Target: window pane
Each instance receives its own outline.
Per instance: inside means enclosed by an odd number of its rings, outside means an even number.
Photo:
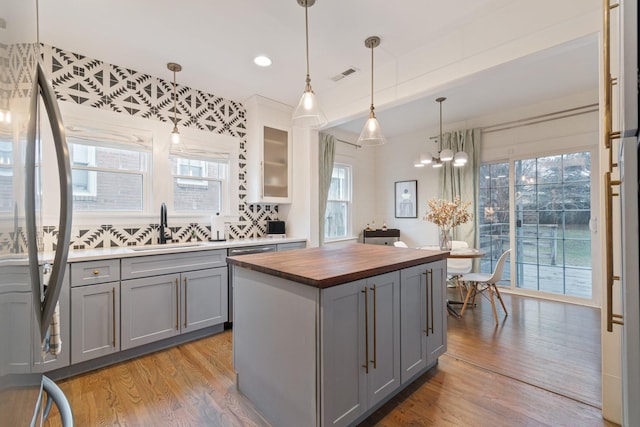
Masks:
[[[563,173],[562,172],[562,156],[558,155],[556,156],[542,157],[537,159],[537,184],[548,183],[558,183],[562,182]]]
[[[338,238],[347,236],[347,208],[348,206],[346,202],[341,202],[329,201],[327,205],[325,217],[325,238]]]
[[[509,214],[509,163],[497,163],[495,164],[486,164],[481,166],[481,183],[479,210],[480,214],[478,219],[480,230],[480,248],[487,253],[480,263],[482,272],[492,272],[496,262],[504,250],[509,249],[509,235],[510,231]]]
[[[174,178],[174,209],[177,211],[198,211],[220,212],[222,204],[222,184],[220,181],[179,178]]]
[[[351,191],[351,169],[349,165],[334,164],[330,188],[328,194],[328,198],[324,221],[325,221],[325,239],[332,239],[349,237],[350,229],[349,223],[350,219]]]
[[[14,199],[13,184],[13,168],[12,143],[9,141],[0,141],[0,212],[12,212],[14,209],[13,203]]]
[[[174,178],[174,207],[176,211],[186,212],[198,210],[212,212],[221,212],[223,203],[223,187],[226,183],[229,165],[227,160],[223,159],[217,160],[201,160],[186,158],[172,157],[171,161]]]
[[[95,191],[82,192],[74,181],[74,189],[73,206],[74,210],[87,211],[94,211],[98,210],[107,211],[142,211],[143,207],[143,174],[125,174],[114,172],[80,171],[72,170],[74,180],[79,176],[84,176],[85,183],[89,182],[89,188],[91,188],[91,183],[95,183]]]

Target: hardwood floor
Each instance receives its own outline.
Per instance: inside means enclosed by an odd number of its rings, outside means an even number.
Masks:
[[[475,309],[466,311],[463,319],[449,318],[448,352],[441,357],[438,365],[364,421],[363,426],[615,426],[601,419],[599,407],[600,395],[599,314],[595,309],[514,296],[503,295],[510,315],[496,328],[489,302],[481,300]],[[236,391],[231,359],[231,331],[58,382],[72,404],[77,426],[267,426],[248,401]],[[60,426],[59,418],[54,409],[45,426]]]

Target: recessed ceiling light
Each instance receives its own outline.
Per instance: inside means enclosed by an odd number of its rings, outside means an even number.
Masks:
[[[272,63],[271,59],[269,57],[262,55],[258,56],[254,58],[254,63],[259,66],[263,67],[267,67],[271,65]]]

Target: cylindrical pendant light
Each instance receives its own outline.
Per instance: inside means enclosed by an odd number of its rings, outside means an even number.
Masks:
[[[327,124],[327,120],[324,114],[319,107],[315,94],[312,89],[311,85],[309,61],[309,47],[308,24],[308,8],[314,4],[316,0],[296,0],[299,5],[305,8],[305,28],[306,50],[306,84],[305,89],[299,103],[294,111],[292,118],[294,126],[312,128],[318,128]]]
[[[371,49],[371,101],[369,117],[358,139],[358,143],[364,147],[381,145],[385,143],[386,141],[382,133],[374,112],[374,103],[373,101],[374,87],[373,83],[374,63],[373,49],[380,45],[380,38],[376,36],[372,36],[365,40],[365,46]]]

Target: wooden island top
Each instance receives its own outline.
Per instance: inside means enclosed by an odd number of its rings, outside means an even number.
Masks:
[[[320,247],[287,251],[245,255],[226,258],[229,264],[264,273],[318,288],[325,288],[401,269],[447,258],[448,252],[433,250],[398,248],[392,246],[372,245],[357,243],[352,243],[341,245],[332,245]]]

